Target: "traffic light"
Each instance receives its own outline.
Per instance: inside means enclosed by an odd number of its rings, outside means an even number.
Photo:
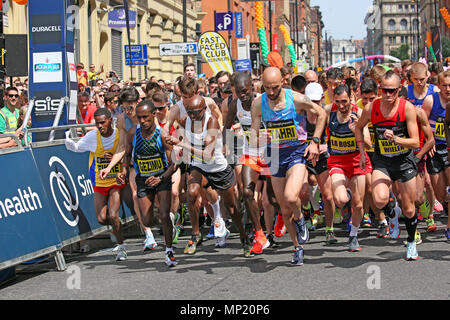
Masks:
[[[450,14],[448,12],[447,8],[444,7],[440,9],[441,15],[442,13],[443,18],[446,23],[448,28],[450,28]]]

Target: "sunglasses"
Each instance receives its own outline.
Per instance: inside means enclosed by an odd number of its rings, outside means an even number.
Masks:
[[[399,88],[381,88],[382,92],[386,94],[393,94],[398,91]]]
[[[166,107],[167,106],[156,107],[155,105],[155,111],[163,111]]]
[[[204,111],[205,108],[201,108],[203,109],[191,110],[186,110],[189,115],[198,115],[203,111]]]
[[[112,103],[119,103],[119,100],[112,100]]]
[[[120,89],[112,89],[111,92],[120,92]]]
[[[104,97],[106,95],[102,94],[97,95],[100,97]]]
[[[8,94],[8,97],[11,98],[17,98],[20,96],[17,94]]]
[[[123,106],[120,107],[126,111],[130,111],[134,109],[134,107],[132,106],[127,107]]]

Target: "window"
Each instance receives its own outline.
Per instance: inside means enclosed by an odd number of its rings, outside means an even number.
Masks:
[[[414,19],[412,25],[413,25],[413,29],[414,31],[418,31],[419,27],[419,24],[418,19]]]
[[[394,36],[390,36],[389,39],[389,44],[396,44],[396,37]]]
[[[408,43],[409,37],[407,36],[401,36],[401,43]]]
[[[403,11],[403,7],[400,3],[398,6],[398,10],[401,11]]]
[[[393,31],[395,30],[396,26],[395,20],[391,19],[388,22],[388,30]]]
[[[406,19],[402,19],[400,23],[400,30],[402,31],[406,31],[408,27],[408,24]]]

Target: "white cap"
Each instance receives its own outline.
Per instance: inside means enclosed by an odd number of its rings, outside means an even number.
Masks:
[[[314,101],[319,101],[322,99],[324,92],[322,86],[318,83],[311,83],[307,85],[305,89],[305,95],[309,98]]]

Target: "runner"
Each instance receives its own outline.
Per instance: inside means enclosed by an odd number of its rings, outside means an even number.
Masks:
[[[389,188],[395,182],[401,201],[401,209],[405,217],[405,223],[408,234],[406,260],[417,260],[418,255],[414,239],[417,226],[417,217],[415,211],[416,177],[417,169],[412,150],[419,147],[419,142],[416,111],[414,107],[410,102],[398,97],[400,86],[400,77],[390,70],[381,79],[382,99],[377,99],[364,109],[363,113],[357,124],[356,137],[361,155],[360,166],[362,170],[366,169],[366,158],[364,150],[364,144],[362,140],[364,127],[371,121],[374,128],[375,148],[375,153],[373,157],[373,170],[372,179],[374,204],[381,209],[390,217],[391,237],[398,238],[400,230],[398,225],[399,211],[395,209],[395,198]]]
[[[344,75],[340,68],[332,68],[326,71],[326,81],[327,89],[324,94],[324,105],[328,105],[333,103],[334,99],[333,94],[334,89],[343,82],[344,78]]]
[[[427,158],[427,170],[430,175],[432,185],[438,200],[444,204],[444,211],[448,216],[448,193],[446,189],[450,184],[450,164],[448,154],[448,147],[445,129],[446,110],[450,101],[450,69],[439,74],[438,79],[438,87],[441,92],[436,92],[426,98],[422,107],[428,117],[431,128],[433,132],[436,145],[436,150],[434,154]],[[448,220],[446,232],[447,239],[449,239],[448,229],[449,225]]]
[[[327,166],[327,160],[329,156],[327,148],[325,129],[321,136],[319,148],[320,155],[316,165],[313,165],[311,160],[307,162],[307,168],[309,176],[315,176],[321,195],[324,205],[326,245],[336,244],[337,240],[334,234],[333,223],[335,208],[335,203],[333,200],[332,185],[331,180]],[[312,102],[320,106],[323,98],[323,89],[319,83],[312,82],[306,86],[305,92],[307,97],[310,98]],[[307,115],[307,124],[308,144],[310,143],[314,134],[317,118],[308,112]],[[313,226],[316,226],[319,220],[320,212],[315,208],[315,213],[312,218],[312,222]],[[315,193],[310,187],[310,199],[315,197]]]
[[[242,165],[241,175],[243,183],[243,196],[246,209],[250,215],[255,231],[255,238],[250,252],[256,254],[261,254],[265,248],[269,247],[270,243],[264,234],[261,224],[260,213],[257,202],[255,198],[255,189],[259,176],[263,171],[263,167],[267,167],[260,158],[261,153],[254,149],[249,148],[248,142],[251,124],[251,106],[256,96],[252,91],[252,82],[250,74],[240,72],[233,75],[233,85],[235,89],[237,98],[230,103],[226,116],[223,134],[223,140],[226,141],[226,135],[233,126],[236,117],[240,126],[239,130],[242,131],[244,137],[243,142],[242,157],[238,160]]]
[[[159,210],[166,247],[166,256],[165,263],[170,267],[175,266],[177,262],[173,254],[172,241],[176,231],[171,218],[170,213],[172,189],[172,181],[171,177],[177,167],[171,162],[171,154],[172,146],[166,144],[166,133],[155,122],[154,116],[156,108],[150,100],[144,100],[137,105],[136,110],[136,115],[139,123],[134,130],[133,146],[132,155],[133,163],[136,173],[135,182],[136,182],[139,207],[144,225],[150,228],[153,218],[153,208],[156,194],[159,205]]]
[[[234,172],[222,153],[222,134],[218,119],[208,111],[205,99],[198,95],[194,95],[185,105],[188,116],[180,120],[180,125],[185,128],[185,139],[181,141],[173,136],[166,138],[171,145],[177,145],[183,148],[184,153],[190,156],[190,162],[188,184],[188,204],[192,228],[192,236],[185,249],[185,254],[194,254],[202,241],[198,220],[198,213],[200,206],[202,182],[204,177],[207,181],[206,187],[211,187],[218,192],[231,213],[233,222],[239,230],[241,242],[246,258],[251,255],[248,247],[250,243],[242,223],[242,213],[237,209],[236,200],[233,187],[236,181]],[[207,199],[215,207],[214,216],[216,237],[224,242],[230,233],[225,227],[221,215],[218,197],[207,193]]]
[[[99,175],[101,179],[108,175],[111,169],[127,155],[123,162],[129,166],[129,178],[135,212],[141,226],[145,233],[145,238],[143,250],[144,252],[152,250],[157,247],[157,244],[152,233],[151,229],[144,224],[140,213],[137,192],[137,187],[135,182],[136,172],[133,166],[132,160],[130,156],[131,154],[133,137],[135,128],[138,122],[135,109],[140,100],[138,91],[133,87],[125,87],[120,91],[119,98],[119,103],[124,112],[117,117],[117,127],[121,133],[120,136],[119,146],[111,160],[109,166],[102,170]]]
[[[111,225],[113,229],[113,233],[117,241],[118,245],[112,252],[117,252],[116,261],[123,261],[127,259],[127,254],[123,242],[123,238],[121,222],[119,216],[119,210],[121,202],[121,190],[126,186],[123,182],[119,184],[116,180],[117,175],[123,171],[127,164],[116,164],[102,180],[99,176],[100,170],[109,164],[110,155],[116,151],[119,144],[120,131],[112,126],[113,119],[110,111],[105,108],[100,108],[94,114],[95,123],[97,130],[90,131],[76,143],[69,137],[70,131],[66,131],[66,136],[65,145],[68,150],[74,152],[90,152],[89,163],[89,169],[90,177],[94,190],[94,204],[97,220],[102,225]]]
[[[368,128],[364,128],[364,135],[361,141],[355,139],[355,128],[362,111],[350,102],[351,93],[349,87],[345,84],[337,86],[333,93],[335,101],[332,105],[324,106],[327,113],[327,122],[328,152],[331,154],[327,161],[327,165],[331,179],[332,191],[335,205],[343,210],[344,206],[351,201],[351,220],[349,242],[349,251],[353,252],[361,250],[357,237],[358,231],[364,214],[363,203],[365,190],[366,174],[372,171],[370,160],[365,152],[365,146],[371,146],[370,136]],[[360,169],[359,165],[362,152],[364,155],[365,167]],[[358,148],[363,148],[361,154]],[[350,195],[347,188],[351,189]]]
[[[251,145],[256,146],[262,143],[257,140],[266,140],[267,146],[267,156],[271,173],[271,180],[276,199],[281,209],[283,219],[295,248],[294,255],[291,264],[302,265],[304,257],[304,244],[308,239],[308,233],[305,220],[301,212],[299,197],[301,186],[298,182],[304,179],[306,172],[306,161],[311,159],[314,166],[319,158],[318,144],[324,128],[326,115],[323,109],[312,103],[310,99],[292,90],[283,88],[281,82],[281,74],[279,69],[271,67],[264,71],[263,78],[264,94],[253,101],[251,111],[252,124],[251,129]],[[305,116],[301,115],[306,111],[318,117],[315,131],[310,145],[306,146],[307,137]],[[261,121],[268,131],[260,133]]]

